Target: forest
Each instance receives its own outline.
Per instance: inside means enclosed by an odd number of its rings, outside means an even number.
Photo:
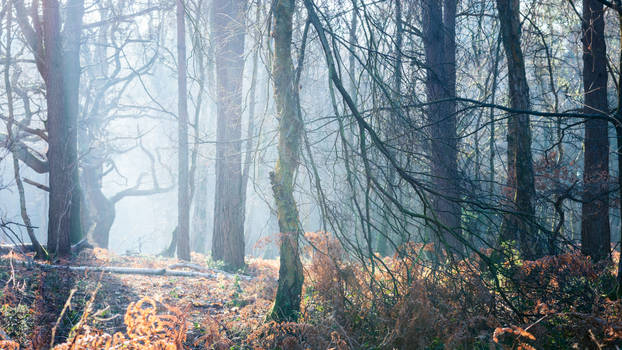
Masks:
[[[453,349],[622,349],[622,0],[1,0],[0,9],[0,349],[260,350]]]

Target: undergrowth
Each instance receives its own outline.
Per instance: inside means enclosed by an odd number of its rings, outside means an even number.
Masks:
[[[616,349],[622,346],[622,305],[615,297],[616,279],[612,262],[595,264],[587,257],[577,252],[545,257],[535,261],[522,260],[517,251],[502,251],[484,250],[464,260],[432,263],[422,257],[435,250],[431,245],[407,244],[392,258],[377,257],[373,265],[368,261],[364,264],[348,258],[338,242],[326,234],[317,233],[307,236],[317,250],[309,251],[303,318],[306,322],[326,324],[329,319],[333,329],[340,329],[353,347],[365,349]]]
[[[509,245],[500,251],[483,250],[466,259],[432,263],[429,257],[436,253],[431,245],[407,244],[393,257],[375,257],[373,264],[352,259],[329,234],[315,233],[307,236],[314,248],[305,250],[305,282],[299,323],[262,322],[257,315],[263,309],[253,305],[264,302],[266,311],[275,291],[275,265],[268,261],[250,264],[249,269],[255,276],[249,284],[239,279],[211,281],[212,292],[227,295],[227,299],[200,304],[201,311],[184,306],[189,290],[170,284],[179,295],[164,300],[154,297],[145,297],[126,307],[123,331],[107,331],[98,327],[106,313],[95,311],[88,314],[93,300],[77,301],[76,315],[62,318],[75,320],[63,343],[53,348],[58,350],[97,349],[189,349],[242,350],[279,349],[283,350],[326,349],[344,350],[367,349],[616,349],[622,346],[622,306],[616,295],[615,261],[595,264],[577,251],[527,262]],[[17,349],[20,342],[24,348],[37,348],[37,311],[26,305],[37,305],[19,296],[19,291],[26,292],[25,284],[11,278],[15,272],[1,276],[5,286],[1,295],[0,349]]]

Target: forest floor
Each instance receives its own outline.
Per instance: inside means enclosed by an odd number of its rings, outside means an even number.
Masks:
[[[100,334],[113,334],[127,331],[124,316],[129,305],[147,297],[145,306],[153,301],[159,312],[175,315],[184,321],[185,344],[186,348],[203,348],[205,342],[216,343],[221,336],[229,346],[242,343],[250,334],[261,326],[275,294],[278,271],[278,260],[249,259],[247,268],[240,275],[221,273],[206,256],[193,253],[192,263],[211,273],[214,277],[191,277],[104,273],[92,271],[69,271],[65,269],[43,269],[39,266],[28,264],[28,258],[13,252],[0,257],[0,340],[12,340],[19,343],[24,348],[46,348],[55,332],[54,344],[59,344],[71,339],[72,332],[81,332],[85,325]],[[62,265],[81,266],[102,266],[156,268],[167,268],[179,262],[175,259],[146,256],[119,256],[102,249],[87,249],[71,260],[57,262]],[[61,318],[61,311],[66,303],[67,307]]]

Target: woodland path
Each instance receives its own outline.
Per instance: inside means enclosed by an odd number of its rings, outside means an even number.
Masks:
[[[179,261],[174,259],[145,256],[118,256],[98,248],[86,250],[70,261],[60,261],[58,265],[85,266],[109,266],[133,269],[137,268],[154,270],[173,267],[175,271],[200,271],[203,277],[193,277],[158,275],[128,274],[88,271],[69,271],[63,268],[43,268],[35,265],[27,266],[25,259],[16,254],[6,254],[0,258],[0,288],[4,288],[0,298],[0,304],[25,304],[32,310],[35,327],[31,331],[38,333],[42,342],[47,343],[58,316],[72,289],[76,290],[71,299],[71,308],[63,315],[56,334],[55,343],[60,343],[66,340],[70,330],[78,323],[94,291],[97,290],[91,311],[98,316],[88,318],[88,325],[110,334],[125,330],[123,317],[129,304],[147,296],[161,303],[182,310],[187,317],[187,338],[186,345],[190,348],[200,348],[199,339],[215,328],[234,342],[242,338],[261,324],[274,296],[278,269],[277,261],[265,260],[251,260],[243,276],[222,273],[210,266],[208,258],[194,253],[192,257],[193,270],[178,265]]]

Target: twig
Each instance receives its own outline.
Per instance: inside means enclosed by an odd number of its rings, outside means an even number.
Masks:
[[[31,180],[27,178],[23,178],[23,182],[38,188],[44,191],[45,191],[49,192],[50,190],[48,186],[42,184],[35,181]]]
[[[82,315],[79,321],[74,328],[75,330],[79,330],[86,322],[93,305],[95,301],[95,298],[101,286],[101,281],[103,274],[103,272],[101,272],[98,279],[96,286],[91,295],[91,297],[84,308],[83,314]]]
[[[61,321],[65,313],[67,308],[70,307],[71,300],[74,294],[77,290],[75,288],[71,290],[69,295],[59,316],[52,330],[51,337],[50,345],[50,349],[53,349],[54,345],[54,341],[57,328]]]

